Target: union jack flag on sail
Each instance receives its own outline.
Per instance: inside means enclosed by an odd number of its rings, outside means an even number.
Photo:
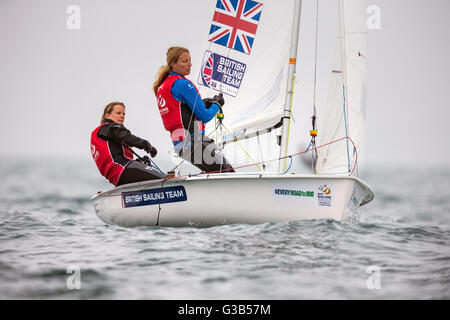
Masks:
[[[252,0],[218,0],[216,6],[209,34],[208,41],[239,51],[250,55],[258,25],[263,7],[263,4]]]
[[[203,78],[205,82],[206,83],[204,84],[209,86],[211,83],[213,72],[213,66],[214,62],[211,54],[210,53],[207,60],[204,64],[203,69]]]

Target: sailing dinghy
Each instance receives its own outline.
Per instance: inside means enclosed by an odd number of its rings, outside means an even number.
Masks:
[[[329,77],[328,101],[317,113],[323,119],[319,134],[314,120],[311,135],[311,144],[307,151],[313,154],[313,173],[297,174],[289,172],[288,163],[304,152],[288,154],[297,48],[302,4],[301,0],[280,1],[274,0],[213,0],[202,4],[211,6],[212,19],[208,22],[209,33],[205,40],[197,82],[203,98],[224,93],[226,118],[209,126],[206,132],[214,135],[217,145],[235,167],[236,173],[206,173],[184,176],[176,175],[166,179],[140,182],[120,186],[98,194],[92,198],[97,216],[106,223],[129,227],[139,226],[204,227],[238,223],[254,224],[309,219],[332,219],[340,221],[373,199],[374,195],[370,187],[355,175],[363,130],[365,113],[365,70],[367,52],[366,45],[367,29],[365,21],[366,6],[363,0],[335,0],[337,14],[336,51]],[[240,154],[250,159],[257,172],[239,172]],[[241,146],[245,140],[246,145],[257,146],[257,157],[253,156]],[[273,168],[274,162],[263,159],[276,159],[277,169]],[[317,117],[315,104],[313,118]],[[321,140],[316,146],[316,138]]]

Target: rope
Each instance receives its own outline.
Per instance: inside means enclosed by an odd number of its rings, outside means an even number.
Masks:
[[[222,125],[230,135],[233,139],[244,152],[251,161],[255,163],[253,164],[256,165],[260,171],[263,171],[258,165],[256,162],[249,154],[241,145],[236,138],[227,128],[223,123]],[[228,168],[227,170],[229,170]]]
[[[282,175],[286,174],[290,169],[292,165],[293,161],[292,160],[292,156],[289,156],[291,161],[290,160],[290,164],[288,168],[285,172],[282,173]]]
[[[262,148],[260,143],[259,134],[257,134],[258,148],[258,149],[260,153],[261,161],[264,161],[263,153],[262,152]],[[266,167],[264,163],[263,165],[263,170],[265,170],[265,166]]]
[[[209,135],[208,136],[208,137],[213,133],[215,132],[216,140],[215,138],[216,147],[218,147],[218,134],[217,127],[218,129],[217,121],[217,117],[214,117],[215,125],[216,129]],[[220,126],[220,123],[219,124]]]
[[[164,173],[156,164],[149,156],[150,163],[155,167],[157,168],[155,169],[157,169],[162,173]]]
[[[144,159],[135,152],[132,148],[127,145],[123,143],[122,142],[122,146],[123,146],[134,154],[140,161],[144,161]],[[149,156],[148,158],[150,162],[150,165],[154,166],[154,167],[162,173],[164,173],[156,164]]]
[[[296,153],[283,157],[278,158],[257,163],[234,167],[234,169],[240,169],[252,166],[256,166],[260,164],[273,162],[283,160],[288,158],[289,157],[293,157],[298,156],[304,154],[308,152],[311,152],[316,150],[341,141],[345,139],[349,140],[353,145],[355,149],[355,162],[351,171],[350,174],[353,174],[355,168],[357,163],[357,157],[356,146],[352,139],[351,138],[346,136],[330,142],[324,144],[314,148]],[[190,175],[189,176],[195,176],[215,173],[219,173],[221,171],[210,171],[212,172],[208,172]],[[226,170],[222,170],[222,172],[228,171],[232,169],[224,169]]]
[[[345,132],[346,136],[349,136],[347,125],[348,120],[347,118],[346,105],[348,105],[347,96],[348,98],[347,89],[347,74],[346,55],[345,57],[346,49],[345,42],[346,30],[345,21],[346,20],[342,21],[344,9],[344,1],[339,0],[339,29],[340,33],[339,35],[340,39],[341,59],[341,63],[343,74],[342,72],[343,78],[343,90],[344,102],[343,106],[344,112],[345,128]],[[348,168],[349,173],[350,171],[350,158],[348,144],[347,140],[347,150]]]
[[[158,214],[156,224],[157,227],[159,224],[159,222],[161,210],[161,199],[159,199],[158,206]],[[165,178],[162,182],[161,189],[160,188],[161,192],[162,192],[164,184],[164,183],[166,180]]]
[[[343,87],[343,96],[344,102],[343,104],[344,116],[345,132],[348,137],[347,123],[346,108],[346,102],[345,87]],[[348,140],[347,141],[347,152],[348,168],[349,173],[350,171],[350,157],[349,153]]]

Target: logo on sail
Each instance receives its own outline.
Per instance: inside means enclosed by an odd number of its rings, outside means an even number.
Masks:
[[[263,7],[263,4],[252,0],[218,0],[216,6],[209,34],[208,41],[236,50],[250,55],[253,44],[258,25]]]
[[[198,81],[199,84],[215,90],[220,91],[231,96],[236,97],[242,82],[246,68],[246,64],[206,50],[204,56]]]
[[[331,188],[325,184],[318,187],[318,188],[320,192],[317,193],[318,203],[319,206],[331,206],[331,202],[332,198],[331,193]]]

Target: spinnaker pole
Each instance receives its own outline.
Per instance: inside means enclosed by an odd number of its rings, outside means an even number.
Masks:
[[[294,18],[292,30],[291,45],[290,52],[288,73],[287,82],[287,88],[285,97],[284,112],[282,122],[282,132],[280,148],[280,156],[278,172],[281,173],[285,171],[287,158],[283,159],[280,158],[287,157],[288,147],[288,140],[292,106],[293,96],[293,90],[296,67],[297,50],[299,33],[301,10],[302,4],[302,0],[295,0],[294,14]]]

